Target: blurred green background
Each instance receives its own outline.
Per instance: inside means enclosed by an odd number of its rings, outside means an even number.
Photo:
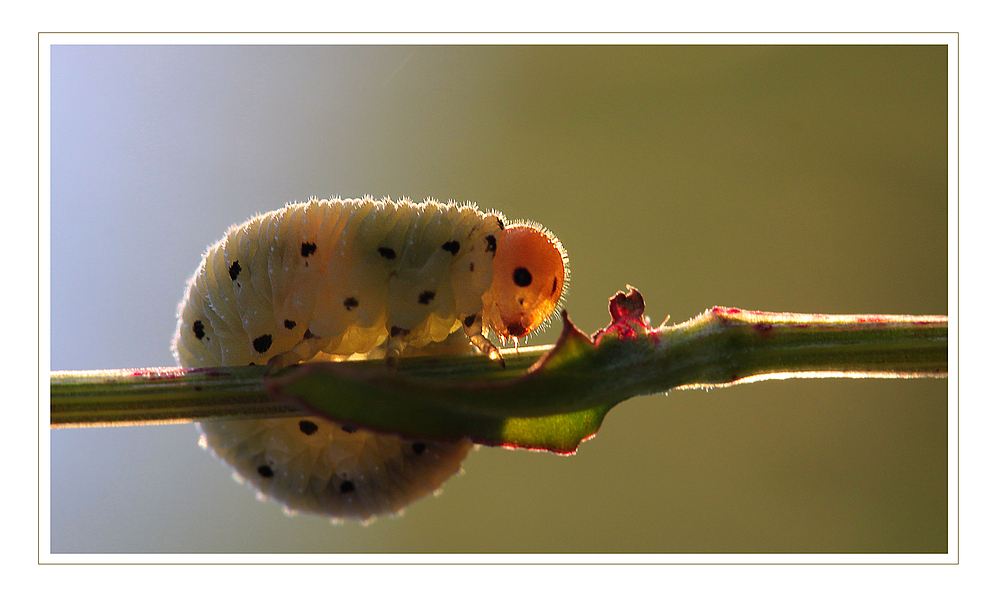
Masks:
[[[947,47],[936,46],[55,46],[51,53],[51,370],[172,366],[169,344],[183,287],[205,248],[235,222],[308,196],[381,196],[467,200],[548,226],[569,251],[572,275],[566,306],[575,323],[589,333],[608,323],[606,299],[629,283],[643,292],[651,321],[683,321],[716,304],[772,312],[947,314]],[[289,517],[229,479],[230,471],[200,448],[192,425],[64,430],[51,432],[51,552],[733,553],[752,552],[947,552],[947,381],[792,380],[632,399],[610,412],[600,433],[573,456],[484,448],[470,455],[463,475],[446,482],[442,495],[416,503],[400,518],[334,526],[319,518]],[[529,343],[553,343],[558,330],[552,327]]]

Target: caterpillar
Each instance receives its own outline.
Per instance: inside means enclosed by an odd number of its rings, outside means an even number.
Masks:
[[[568,279],[567,256],[559,240],[545,228],[530,222],[507,223],[500,212],[480,212],[474,203],[360,199],[309,200],[256,216],[232,228],[204,253],[180,304],[172,350],[181,367],[268,364],[278,366],[301,362],[384,356],[391,366],[402,357],[460,340],[502,363],[501,350],[487,338],[492,331],[502,344],[522,338],[546,323],[561,305]],[[401,512],[409,504],[438,489],[460,466],[472,446],[471,442],[410,441],[315,417],[201,422],[199,443],[235,470],[234,477],[256,489],[259,497],[283,504],[287,513],[317,514],[338,522],[347,519],[369,521],[380,515]]]

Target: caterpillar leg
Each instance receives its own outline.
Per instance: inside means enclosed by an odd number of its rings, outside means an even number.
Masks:
[[[267,364],[266,375],[272,375],[277,371],[283,368],[300,363],[305,362],[315,357],[322,349],[324,345],[324,339],[309,335],[307,330],[307,336],[302,339],[297,345],[290,350],[276,355],[270,358]]]
[[[386,365],[391,370],[395,370],[398,366],[399,358],[402,351],[406,346],[405,337],[409,334],[410,330],[394,326],[390,330],[390,335],[386,342]]]
[[[505,367],[505,362],[499,349],[482,334],[482,317],[480,313],[475,315],[467,316],[462,320],[464,331],[470,342],[486,355],[492,360],[499,362],[502,367]]]

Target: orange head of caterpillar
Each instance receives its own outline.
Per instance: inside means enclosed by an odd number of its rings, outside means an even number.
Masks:
[[[497,237],[496,253],[493,262],[493,277],[491,289],[484,295],[484,325],[494,331],[503,340],[515,337],[523,337],[546,322],[559,307],[568,275],[567,258],[566,253],[558,239],[551,233],[539,225],[527,223],[517,223],[506,227]]]

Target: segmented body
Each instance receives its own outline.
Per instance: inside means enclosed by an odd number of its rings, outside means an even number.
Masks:
[[[394,359],[406,350],[441,342],[460,329],[481,350],[499,358],[498,349],[483,336],[483,325],[504,337],[523,336],[556,308],[565,282],[564,253],[554,237],[533,225],[516,226],[507,251],[515,251],[518,236],[536,231],[555,243],[560,268],[538,268],[535,285],[517,252],[505,263],[504,286],[494,277],[498,251],[507,235],[502,214],[480,212],[471,204],[376,200],[368,198],[354,200],[311,200],[258,216],[233,228],[206,252],[181,304],[173,352],[183,367],[282,363],[384,353]],[[405,440],[314,417],[301,418],[201,422],[202,444],[235,469],[236,473],[266,497],[283,503],[290,512],[304,511],[339,518],[365,519],[395,511],[434,490],[459,469],[472,444]]]

